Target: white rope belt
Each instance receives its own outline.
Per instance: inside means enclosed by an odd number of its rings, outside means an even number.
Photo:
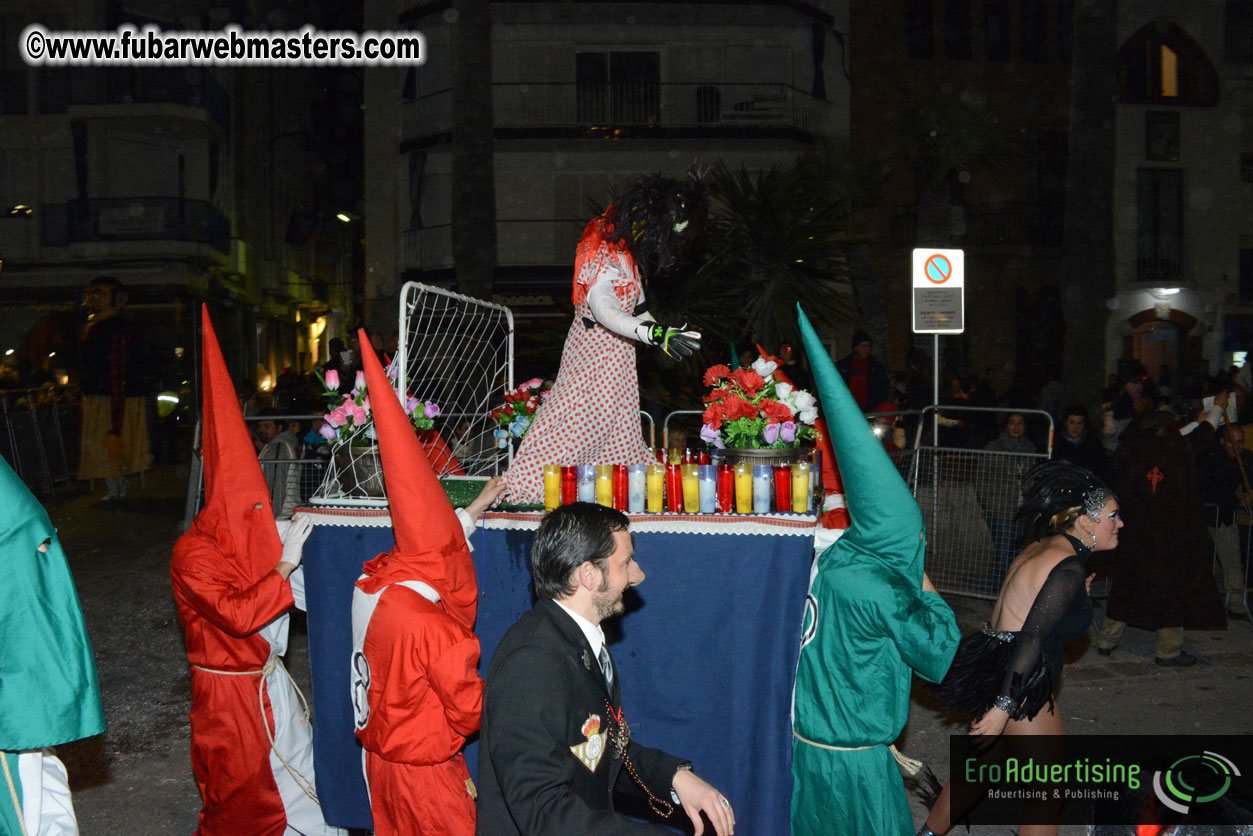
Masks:
[[[808,745],[832,751],[857,751],[866,750],[886,745],[899,766],[909,775],[915,775],[922,769],[923,761],[906,757],[892,744],[875,744],[857,747],[841,747],[812,741],[802,736],[794,729],[793,734],[796,739]]]
[[[0,761],[3,765],[4,774],[11,799],[15,809],[20,830],[22,836],[28,836],[24,820],[23,810],[12,778],[7,759],[2,751],[0,753]]]
[[[277,668],[288,679],[303,706],[304,722],[306,726],[310,723],[311,715],[307,699],[278,656],[271,656],[262,669],[251,671],[229,671],[212,669],[194,664],[189,665],[193,669],[212,674],[226,676],[260,676],[258,688],[258,703],[262,722],[271,750],[301,790],[315,803],[320,803],[312,782],[285,759],[276,747],[274,735],[266,718],[265,706],[266,678]]]

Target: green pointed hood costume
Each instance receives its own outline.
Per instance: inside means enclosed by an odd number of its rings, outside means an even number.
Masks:
[[[898,738],[908,717],[911,673],[933,682],[943,678],[961,639],[951,610],[938,594],[921,591],[926,535],[921,510],[877,438],[799,305],[799,324],[844,485],[844,500],[852,521],[839,540],[815,559],[806,605],[793,702],[793,761],[792,836],[874,835],[909,836],[915,832],[897,762],[888,746]]]
[[[0,561],[4,568],[4,583],[0,591],[0,736],[0,750],[15,751],[47,747],[103,733],[105,727],[95,664],[74,582],[54,528],[46,512],[8,464],[0,458],[0,506],[6,510],[0,517]]]

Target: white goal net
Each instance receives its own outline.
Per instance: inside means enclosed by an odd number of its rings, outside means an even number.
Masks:
[[[402,287],[399,315],[399,346],[388,376],[404,383],[406,397],[439,406],[433,429],[418,433],[439,477],[463,476],[489,476],[504,472],[512,458],[512,446],[498,447],[493,432],[498,426],[489,415],[513,386],[513,318],[507,307],[411,281]],[[336,446],[319,494],[324,499],[383,496],[382,481],[376,447],[359,446]]]

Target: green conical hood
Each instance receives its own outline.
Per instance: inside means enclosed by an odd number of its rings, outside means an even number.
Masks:
[[[95,664],[73,579],[48,514],[6,462],[0,458],[0,506],[6,510],[0,517],[0,564],[4,578],[0,596],[0,750],[15,751],[47,747],[102,733],[105,728]]]
[[[844,485],[844,499],[852,523],[832,548],[857,551],[877,558],[920,583],[925,546],[923,518],[916,501],[850,392],[808,319],[798,303],[799,325]]]

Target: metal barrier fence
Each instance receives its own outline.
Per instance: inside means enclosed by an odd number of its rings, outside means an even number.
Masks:
[[[23,481],[35,491],[52,494],[59,488],[70,486],[75,478],[78,460],[81,395],[77,387],[46,387],[36,389],[0,391],[0,452]]]
[[[1050,458],[1053,434],[1052,417],[1045,411],[975,407],[934,406],[923,409],[915,434],[916,449],[894,456],[922,511],[927,531],[926,569],[936,587],[943,592],[995,599],[1010,563],[1021,550],[1022,526],[1014,520],[1021,501],[1021,478],[1032,466]],[[1012,414],[1023,414],[1031,436],[1046,430],[1044,451],[1030,453],[936,445],[932,434],[938,425],[942,441],[963,425],[981,420],[1004,418]]]
[[[276,518],[290,518],[293,509],[307,503],[321,485],[330,459],[330,447],[325,443],[312,448],[304,447],[305,455],[295,457],[275,457],[261,460],[261,469],[270,488],[273,508]],[[201,424],[197,422],[193,438],[191,465],[186,498],[183,529],[188,528],[203,504],[204,496],[203,465],[200,440]],[[245,423],[252,424],[263,421],[294,422],[311,422],[315,428],[323,419],[323,415],[245,415]],[[308,427],[301,427],[303,433]]]
[[[922,510],[927,532],[926,566],[933,583],[943,592],[995,599],[1009,564],[1021,549],[1022,528],[1013,520],[1021,500],[1021,476],[1032,466],[1050,457],[1053,428],[1052,417],[1045,411],[944,406],[917,411],[866,414],[866,418],[881,438]],[[1030,454],[951,446],[954,439],[973,437],[961,431],[980,422],[995,423],[1013,413],[1024,415],[1031,435],[1047,438],[1044,451]],[[700,410],[678,410],[668,414],[663,422],[663,437],[668,444],[673,417],[702,414]],[[944,447],[935,444],[934,429],[938,427]],[[902,428],[913,432],[894,432]]]

